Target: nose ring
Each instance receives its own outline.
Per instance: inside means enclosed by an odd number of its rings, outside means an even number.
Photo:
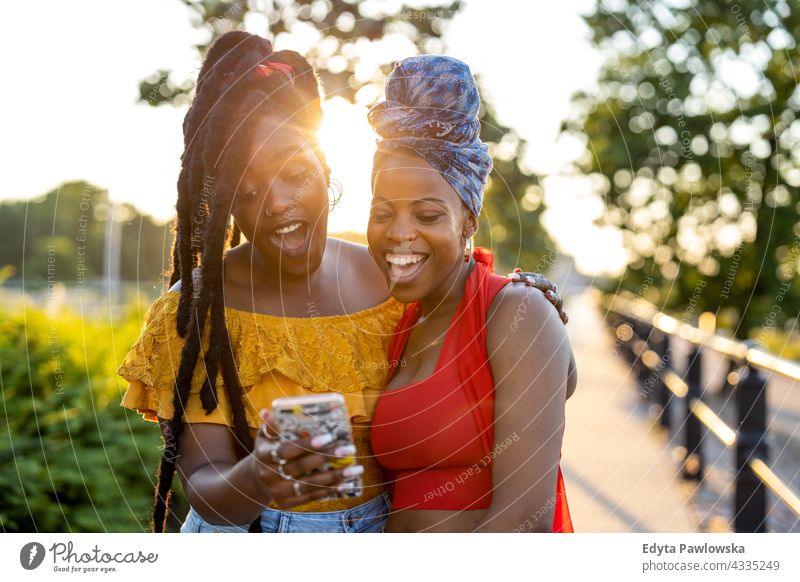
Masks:
[[[272,215],[272,214],[267,207],[266,209],[265,207],[265,212],[268,217],[271,217]]]

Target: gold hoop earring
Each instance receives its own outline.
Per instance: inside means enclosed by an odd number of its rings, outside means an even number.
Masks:
[[[469,262],[471,256],[473,252],[473,240],[471,236],[467,237],[466,241],[464,259],[465,263]]]
[[[336,180],[330,180],[328,187],[329,193],[329,202],[329,212],[333,210],[333,209],[341,198],[343,192],[343,188],[341,184]]]

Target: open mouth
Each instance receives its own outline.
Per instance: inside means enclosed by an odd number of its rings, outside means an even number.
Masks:
[[[271,232],[268,239],[283,253],[292,256],[300,256],[306,253],[309,245],[310,231],[309,224],[301,220],[294,220],[285,222],[275,227]]]
[[[408,283],[416,277],[427,260],[428,256],[420,253],[386,253],[385,257],[389,270],[389,276],[392,284]]]

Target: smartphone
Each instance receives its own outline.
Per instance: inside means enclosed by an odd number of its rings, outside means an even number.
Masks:
[[[272,413],[278,428],[280,439],[286,441],[296,441],[303,438],[330,432],[342,444],[354,444],[351,427],[344,397],[337,393],[322,393],[311,395],[278,398],[272,401]],[[349,498],[362,496],[363,483],[360,475],[345,480],[348,486],[343,492],[323,498],[327,500],[344,497]],[[355,460],[354,455],[343,458],[333,458],[319,467],[316,471],[322,471],[354,464]]]

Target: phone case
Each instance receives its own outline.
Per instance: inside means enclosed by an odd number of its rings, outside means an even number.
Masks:
[[[344,397],[336,392],[311,395],[279,398],[272,401],[272,412],[279,430],[281,440],[297,441],[302,438],[311,437],[328,432],[334,435],[335,440],[353,444],[352,432]],[[360,475],[344,481],[351,485],[344,492],[324,498],[326,500],[335,499],[343,497],[347,498],[360,497],[363,491],[363,483]],[[318,470],[327,470],[354,464],[355,459],[352,455],[341,459],[332,459],[321,466]]]

